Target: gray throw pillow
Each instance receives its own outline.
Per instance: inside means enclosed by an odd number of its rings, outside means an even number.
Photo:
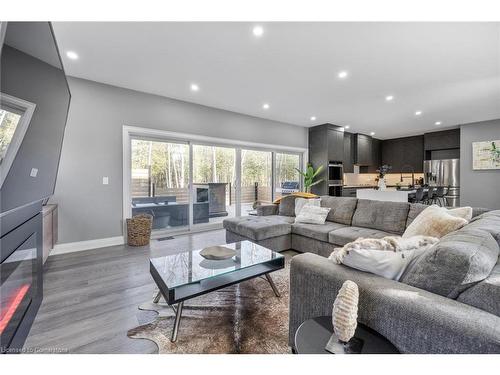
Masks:
[[[291,195],[283,197],[280,201],[279,206],[279,215],[284,216],[294,217],[295,215],[295,199],[298,197]]]
[[[400,280],[401,282],[450,298],[456,299],[460,293],[489,276],[498,259],[500,250],[498,244],[491,234],[483,230],[465,227],[441,238],[440,242],[435,245],[421,256],[418,260],[405,271]]]

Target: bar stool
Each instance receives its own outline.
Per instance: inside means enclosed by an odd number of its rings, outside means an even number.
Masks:
[[[424,199],[424,188],[422,187],[418,188],[416,190],[415,196],[411,199],[411,203],[423,203]]]
[[[446,202],[445,195],[448,189],[449,188],[444,186],[440,186],[438,187],[437,188],[436,195],[435,199],[439,206],[446,206]]]
[[[435,198],[436,191],[435,187],[429,186],[427,194],[427,196],[424,203],[428,205],[430,205],[434,202]]]

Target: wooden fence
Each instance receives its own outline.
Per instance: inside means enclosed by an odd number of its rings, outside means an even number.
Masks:
[[[241,203],[252,203],[257,200],[268,202],[271,202],[271,187],[261,186],[258,185],[246,186],[241,187]],[[167,188],[155,185],[155,196],[175,196],[177,202],[186,203],[189,201],[189,188]],[[149,187],[147,179],[133,179],[131,188],[132,190],[132,197],[145,197],[149,196]],[[226,189],[226,205],[235,205],[235,198],[236,194],[234,186],[231,185],[231,187]]]

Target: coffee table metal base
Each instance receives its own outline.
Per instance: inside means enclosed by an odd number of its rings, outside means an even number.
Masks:
[[[184,301],[182,301],[175,305],[169,305],[173,310],[175,314],[175,317],[173,329],[171,337],[171,342],[175,342],[177,339],[183,307]],[[266,279],[270,285],[276,297],[280,298],[281,296],[270,274],[265,274]],[[161,291],[158,291],[152,302],[156,304],[159,302],[162,295]],[[164,296],[165,300],[168,300],[165,298]]]

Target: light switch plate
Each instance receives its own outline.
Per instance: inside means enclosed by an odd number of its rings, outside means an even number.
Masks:
[[[38,171],[38,169],[36,168],[32,168],[30,173],[30,177],[35,177],[33,178],[37,177]]]
[[[103,177],[102,181],[103,185],[108,185],[109,183],[109,179],[106,175],[105,177]]]

